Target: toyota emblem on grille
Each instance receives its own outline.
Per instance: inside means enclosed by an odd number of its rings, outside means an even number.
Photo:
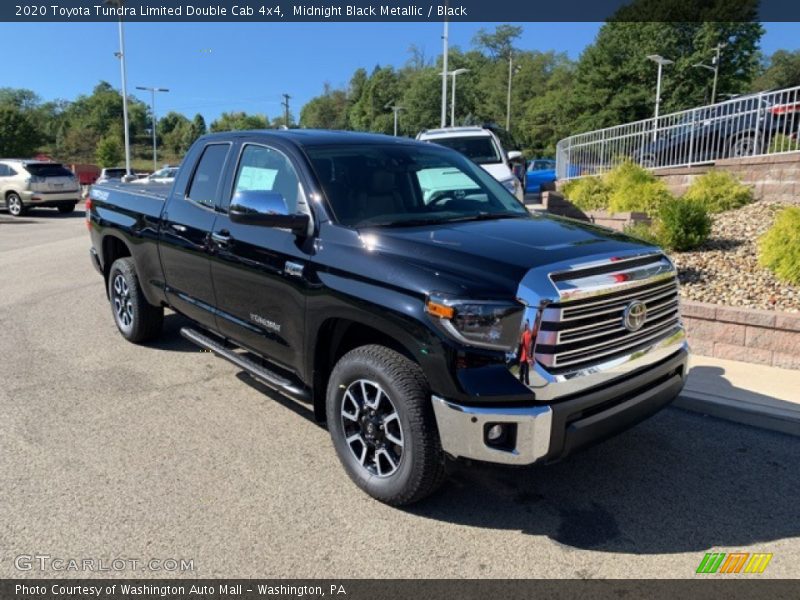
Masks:
[[[623,313],[623,324],[628,331],[633,332],[640,330],[644,324],[647,316],[647,306],[641,301],[635,300],[628,304]]]

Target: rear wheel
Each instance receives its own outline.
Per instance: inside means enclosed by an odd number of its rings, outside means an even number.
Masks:
[[[150,305],[143,294],[134,267],[133,258],[125,257],[115,261],[110,269],[108,281],[108,293],[115,322],[121,334],[129,341],[139,343],[154,339],[160,334],[163,323],[163,307]]]
[[[744,134],[729,141],[728,156],[730,158],[736,158],[753,156],[759,153],[759,149],[754,134]]]
[[[6,197],[6,207],[8,211],[12,216],[16,217],[20,216],[25,213],[26,210],[21,198],[16,192],[10,192]]]
[[[419,366],[399,353],[383,346],[369,345],[354,349],[339,360],[331,375],[327,391],[326,407],[328,427],[338,456],[349,476],[361,489],[380,501],[393,505],[405,505],[418,501],[434,492],[443,481],[445,473],[445,458],[441,446],[426,380]]]
[[[67,214],[72,213],[75,209],[77,203],[68,203],[64,204],[61,204],[57,206],[59,213],[63,214]]]

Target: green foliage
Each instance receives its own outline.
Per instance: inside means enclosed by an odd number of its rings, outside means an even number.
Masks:
[[[787,207],[778,214],[773,225],[759,240],[759,264],[773,271],[778,278],[794,285],[800,285],[800,207]]]
[[[217,132],[239,130],[264,129],[268,127],[268,120],[266,116],[261,114],[255,114],[251,115],[241,111],[223,112],[219,118],[211,123],[210,132]]]
[[[730,172],[719,170],[712,170],[696,178],[689,187],[684,197],[702,204],[709,213],[717,213],[741,207],[753,201],[753,193],[751,188],[743,184]]]
[[[608,206],[610,193],[611,191],[603,179],[599,177],[583,177],[581,178],[572,180],[565,184],[562,191],[567,199],[583,211],[598,210],[605,210]]]
[[[327,83],[323,94],[313,99],[303,106],[300,115],[300,125],[306,128],[343,130],[348,128],[348,102],[346,92],[342,90],[332,90]]]
[[[689,199],[685,198],[677,198],[663,204],[660,209],[658,221],[655,229],[657,237],[661,245],[671,250],[680,251],[686,251],[691,250],[703,244],[707,239],[711,231],[712,221],[703,203],[695,200]]]
[[[0,156],[25,158],[33,155],[39,144],[39,134],[35,126],[24,112],[12,105],[0,105]]]
[[[626,160],[604,175],[604,180],[610,191],[607,209],[611,212],[643,212],[654,217],[657,213],[662,204],[672,200],[673,198],[662,181],[657,179],[651,172]]]
[[[97,146],[95,156],[98,163],[101,167],[117,167],[122,160],[124,151],[122,141],[117,135],[109,134],[101,139]]]
[[[750,87],[753,92],[775,89],[780,89],[792,87],[800,85],[800,50],[789,51],[785,50],[777,50],[769,59],[766,63],[763,71],[752,83]]]
[[[593,44],[585,49],[578,62],[574,86],[574,113],[579,131],[591,130],[652,117],[657,73],[657,67],[646,55],[659,54],[675,62],[663,68],[661,109],[663,113],[697,106],[708,102],[711,89],[711,74],[705,69],[693,68],[694,63],[710,64],[717,43],[729,42],[722,52],[719,74],[718,94],[745,92],[758,69],[758,44],[763,31],[762,25],[751,18],[753,0],[731,3],[729,10],[732,14],[729,22],[720,22],[719,18],[703,18],[708,2],[665,3],[660,0],[639,0],[626,7],[613,19],[602,26]],[[662,19],[631,17],[637,10],[651,15],[677,10]]]
[[[581,210],[607,210],[611,212],[643,212],[653,216],[657,214],[661,205],[674,199],[663,182],[659,180],[650,172],[626,160],[601,177],[585,177],[568,182],[563,189],[565,196]]]
[[[786,135],[782,134],[778,134],[773,137],[767,150],[767,153],[774,153],[800,150],[800,139],[793,139]]]
[[[661,242],[658,237],[658,232],[654,226],[640,222],[638,223],[633,223],[625,227],[624,233],[645,243],[657,246],[661,246]]]

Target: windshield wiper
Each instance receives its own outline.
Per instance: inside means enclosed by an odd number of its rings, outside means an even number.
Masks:
[[[510,218],[523,218],[527,215],[521,213],[509,212],[502,213],[480,213],[448,220],[448,222],[482,221],[485,220],[496,220]]]

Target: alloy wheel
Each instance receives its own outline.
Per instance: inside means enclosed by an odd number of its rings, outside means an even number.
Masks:
[[[351,452],[361,466],[374,476],[385,478],[394,474],[399,467],[403,458],[404,438],[401,422],[395,407],[390,398],[378,383],[370,380],[360,379],[348,385],[344,395],[341,408],[341,420],[346,442]]]
[[[130,291],[127,282],[122,274],[118,273],[114,276],[112,297],[115,314],[118,323],[125,331],[129,331],[133,325],[134,314]]]
[[[10,194],[7,199],[7,207],[10,214],[14,216],[18,216],[22,214],[23,207],[21,199],[18,195],[14,194]]]

